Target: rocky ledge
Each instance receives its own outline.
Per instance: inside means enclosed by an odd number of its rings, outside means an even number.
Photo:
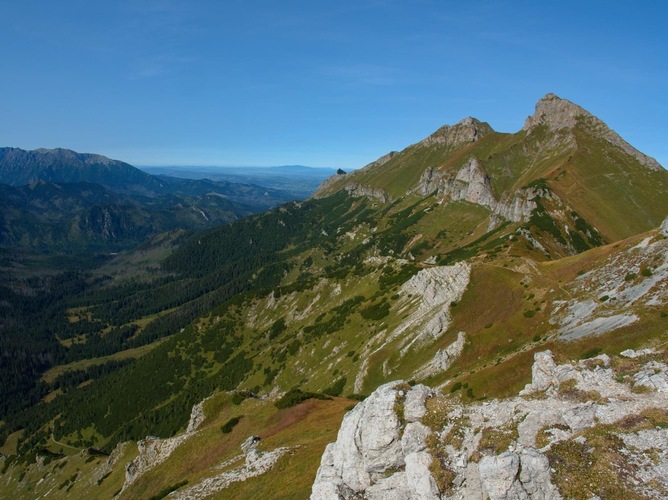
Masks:
[[[336,441],[326,446],[312,491],[311,499],[418,499],[458,498],[475,499],[549,499],[567,497],[593,498],[614,496],[667,498],[668,488],[668,355],[650,350],[626,351],[612,358],[604,355],[570,364],[556,365],[551,351],[536,353],[531,381],[518,397],[466,405],[422,385],[411,386],[401,380],[383,385],[345,416]]]

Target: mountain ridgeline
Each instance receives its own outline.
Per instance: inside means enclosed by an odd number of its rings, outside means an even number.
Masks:
[[[280,190],[249,184],[204,179],[194,180],[171,177],[156,177],[125,163],[98,155],[78,153],[64,149],[26,151],[15,148],[0,148],[0,189],[2,193],[0,219],[0,247],[49,253],[60,252],[70,253],[116,251],[133,247],[160,233],[181,229],[201,229],[229,222],[267,209],[296,198],[293,194]]]
[[[348,406],[373,393],[368,406],[384,404],[395,447],[415,436],[417,422],[459,445],[472,439],[463,417],[447,413],[456,404],[475,405],[514,395],[532,381],[533,355],[549,349],[559,362],[666,344],[668,297],[668,173],[581,107],[548,93],[517,134],[500,133],[472,117],[446,127],[400,152],[393,152],[355,172],[334,174],[309,200],[290,202],[228,224],[184,237],[167,250],[156,242],[84,270],[33,280],[30,301],[19,283],[3,287],[5,323],[2,370],[15,376],[2,386],[0,438],[5,456],[3,493],[135,498],[155,495],[244,497],[309,496],[326,443],[333,441]],[[331,487],[348,499],[388,480],[404,482],[414,464],[405,448],[395,461],[364,455],[363,471],[351,479],[334,464],[347,449],[343,443],[325,453],[314,498],[327,498]],[[459,467],[450,462],[447,445],[424,435],[433,498],[473,484],[453,471],[495,460],[510,428],[482,430],[473,455]],[[25,311],[37,299],[43,305],[29,327],[21,322]],[[361,409],[345,420],[361,423],[376,413]],[[620,379],[633,377],[631,362],[619,362]],[[642,417],[663,424],[664,416]],[[419,382],[438,388],[429,393]]]

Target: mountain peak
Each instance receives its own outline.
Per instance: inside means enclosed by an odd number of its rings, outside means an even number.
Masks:
[[[590,113],[581,107],[565,99],[559,97],[552,93],[548,93],[536,103],[534,114],[528,117],[525,122],[523,130],[528,130],[540,125],[545,125],[552,130],[558,130],[566,128],[573,128],[576,124],[578,117],[594,117]]]
[[[541,125],[546,125],[551,131],[572,130],[578,124],[578,120],[584,123],[587,130],[594,135],[606,140],[637,160],[646,167],[652,170],[662,170],[663,168],[655,159],[642,153],[626,142],[613,130],[608,127],[604,122],[581,107],[552,93],[548,93],[536,103],[534,114],[526,118],[523,130],[530,132],[534,128]]]
[[[448,146],[457,146],[463,143],[475,142],[488,133],[494,131],[489,124],[480,121],[472,117],[468,117],[451,126],[447,125],[443,126],[421,142],[420,144],[428,146],[436,144],[444,144]]]

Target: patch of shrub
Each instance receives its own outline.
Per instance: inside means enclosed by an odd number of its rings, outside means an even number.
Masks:
[[[332,396],[340,396],[342,393],[347,380],[346,377],[341,377],[343,378],[338,379],[334,384],[323,391],[324,394]]]
[[[167,487],[162,490],[156,495],[152,496],[149,500],[160,500],[168,495],[174,491],[188,484],[188,480],[184,480]]]
[[[581,359],[588,359],[597,356],[603,352],[603,349],[600,347],[595,347],[585,352],[580,358]]]
[[[221,431],[224,433],[230,433],[233,429],[240,421],[243,417],[243,415],[242,415],[231,418],[226,423],[221,426]]]
[[[299,389],[292,389],[277,401],[273,404],[279,409],[289,408],[295,406],[308,399],[332,400],[331,398],[322,394],[302,391]]]
[[[361,311],[360,313],[363,318],[367,320],[379,321],[389,315],[390,311],[390,304],[385,301],[379,302],[381,303],[371,305]]]
[[[523,312],[523,316],[527,318],[533,318],[535,315],[536,311],[534,310],[526,310]]]
[[[631,281],[636,278],[637,274],[633,272],[630,272],[625,275],[624,280],[628,282]]]

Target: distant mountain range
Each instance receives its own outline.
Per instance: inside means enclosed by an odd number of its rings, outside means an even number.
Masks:
[[[141,242],[150,235],[175,228],[205,228],[266,210],[276,205],[298,198],[294,194],[273,188],[226,180],[192,179],[151,175],[126,163],[94,154],[84,154],[65,149],[42,149],[27,151],[16,148],[0,148],[0,186],[3,196],[0,202],[0,245],[37,249],[48,252],[59,251],[82,251],[126,248]]]
[[[208,179],[220,181],[224,180],[232,182],[257,184],[264,187],[277,189],[286,191],[298,198],[305,198],[311,195],[325,179],[336,173],[336,169],[330,168],[319,168],[297,165],[287,165],[289,166],[257,167],[227,166],[223,167],[202,167],[166,166],[138,167],[146,172],[158,176],[168,176],[193,179]]]

